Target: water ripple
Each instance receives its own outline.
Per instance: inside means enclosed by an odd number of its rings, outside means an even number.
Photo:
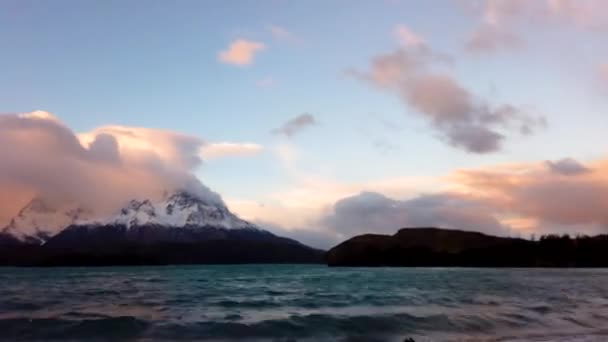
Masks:
[[[249,340],[372,341],[400,341],[409,336],[421,341],[608,341],[608,333],[602,329],[608,325],[608,270],[484,269],[463,269],[423,268],[401,269],[381,268],[371,269],[327,268],[322,266],[288,265],[247,266],[214,266],[26,269],[0,268],[0,340],[97,339],[156,340],[245,339]]]

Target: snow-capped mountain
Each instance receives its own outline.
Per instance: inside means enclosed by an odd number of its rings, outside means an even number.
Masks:
[[[160,201],[142,200],[131,200],[114,215],[101,219],[89,219],[83,210],[60,211],[39,200],[33,201],[0,233],[0,245],[9,248],[0,248],[0,265],[115,265],[221,263],[250,263],[321,262],[323,253],[289,238],[277,236],[237,217],[220,201],[207,201],[183,190],[163,197]]]
[[[210,227],[222,229],[259,229],[254,225],[239,218],[228,210],[226,206],[204,201],[184,191],[179,191],[165,197],[161,201],[154,203],[149,200],[132,200],[113,217],[89,222],[90,225],[123,225],[129,228],[133,227],[151,225],[177,228],[182,227]]]
[[[74,205],[55,206],[39,198],[34,198],[11,220],[9,224],[0,230],[4,234],[14,238],[22,242],[33,244],[44,244],[48,239],[62,231],[67,226],[89,219],[89,212]]]
[[[280,238],[236,216],[222,203],[207,201],[185,191],[178,191],[169,195],[164,196],[160,201],[154,202],[148,199],[142,200],[132,200],[114,215],[106,218],[78,222],[69,226],[47,243],[52,247],[71,248],[75,246],[94,246],[98,249],[101,245],[110,246],[125,244],[141,244],[145,245],[163,243],[199,243],[205,241],[219,240],[242,241],[257,241],[283,239],[285,243],[288,239]]]

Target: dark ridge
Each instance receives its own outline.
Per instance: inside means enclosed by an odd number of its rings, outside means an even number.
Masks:
[[[291,239],[280,237],[262,230],[248,229],[225,229],[210,227],[190,227],[170,228],[151,225],[134,227],[130,229],[121,225],[113,226],[70,226],[41,246],[24,243],[20,243],[15,239],[8,239],[3,246],[0,235],[0,265],[23,266],[96,266],[141,265],[197,264],[290,263],[323,263],[323,251],[311,248]]]
[[[404,228],[391,236],[387,235],[367,234],[354,237],[334,247],[326,253],[326,260],[329,266],[359,266],[452,267],[608,267],[608,235],[571,237],[567,235],[560,236],[554,235],[542,236],[538,241],[492,236],[476,232],[435,228]]]

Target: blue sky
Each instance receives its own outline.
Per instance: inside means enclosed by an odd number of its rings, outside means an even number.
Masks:
[[[329,183],[344,183],[362,192],[369,183],[393,179],[443,177],[458,169],[478,168],[500,164],[531,163],[570,157],[588,163],[605,156],[606,109],[607,83],[599,71],[608,60],[608,46],[604,43],[605,31],[594,26],[585,6],[604,6],[598,1],[583,1],[574,7],[547,7],[540,1],[533,6],[517,0],[511,5],[495,5],[501,1],[225,1],[21,1],[5,0],[0,2],[0,76],[0,101],[2,113],[18,113],[41,109],[52,113],[75,132],[86,132],[105,125],[154,128],[178,132],[213,142],[253,143],[263,147],[258,154],[211,159],[195,171],[203,182],[233,202],[269,203],[314,179]],[[450,62],[440,67],[470,93],[493,107],[507,102],[546,119],[548,125],[527,137],[508,131],[502,147],[490,153],[474,153],[447,144],[420,109],[391,92],[350,76],[346,70],[371,71],[373,58],[403,48],[394,32],[400,24],[416,35],[433,53],[446,55]],[[519,44],[473,52],[466,49],[466,41],[474,32],[489,27],[518,36]],[[222,62],[217,56],[238,39],[265,45],[263,49],[254,53],[248,66]],[[303,113],[310,113],[317,122],[290,138],[270,132]],[[435,190],[434,181],[423,182],[412,192],[422,193]],[[412,196],[411,190],[394,196]]]

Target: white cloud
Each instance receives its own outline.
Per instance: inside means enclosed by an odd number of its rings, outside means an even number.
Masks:
[[[224,157],[237,156],[249,156],[257,154],[263,150],[263,146],[253,143],[243,143],[221,142],[215,143],[208,143],[204,144],[201,148],[201,155],[204,160],[208,160],[220,158]]]

